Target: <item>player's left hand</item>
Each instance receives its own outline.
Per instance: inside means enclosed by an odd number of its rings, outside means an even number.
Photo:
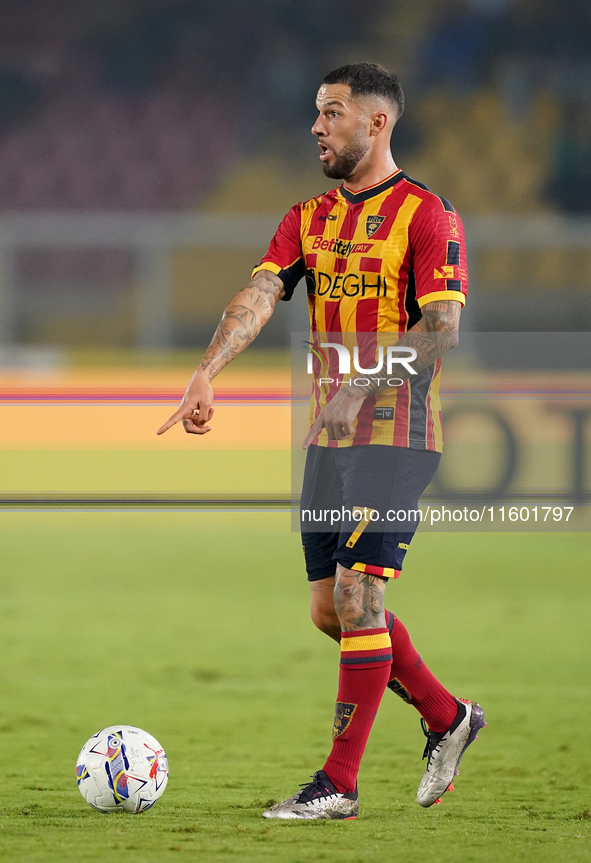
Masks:
[[[324,427],[330,440],[341,440],[349,437],[355,432],[355,420],[365,397],[363,393],[356,393],[352,388],[351,391],[341,388],[326,406],[322,409],[309,431],[302,445],[302,449],[307,449]]]

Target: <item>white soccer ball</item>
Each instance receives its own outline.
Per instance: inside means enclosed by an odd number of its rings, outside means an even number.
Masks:
[[[79,789],[86,802],[95,809],[104,812],[123,810],[135,813],[145,811],[155,804],[164,792],[168,779],[168,762],[164,751],[156,739],[142,729],[125,725],[112,725],[93,735],[82,748],[77,760],[76,775]]]

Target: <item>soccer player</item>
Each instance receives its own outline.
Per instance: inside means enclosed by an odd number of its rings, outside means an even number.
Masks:
[[[450,203],[398,170],[389,147],[392,130],[402,113],[405,100],[397,77],[375,64],[363,63],[339,68],[326,76],[317,94],[318,117],[313,127],[325,176],[345,181],[337,188],[292,208],[282,221],[251,281],[229,304],[202,361],[190,381],[180,407],[159,430],[159,435],[181,420],[187,433],[201,435],[211,431],[213,395],[210,381],[256,337],[280,300],[290,300],[298,282],[306,276],[313,345],[325,346],[329,368],[321,379],[315,366],[312,425],[304,443],[307,453],[301,505],[302,535],[311,596],[311,616],[317,627],[342,645],[332,749],[324,765],[301,790],[263,813],[269,819],[353,819],[358,815],[357,773],[375,715],[387,686],[418,710],[427,740],[424,756],[428,761],[416,795],[420,806],[429,807],[449,789],[464,751],[485,723],[480,705],[455,698],[428,669],[414,647],[402,622],[383,606],[386,584],[398,576],[415,530],[419,497],[436,472],[442,447],[440,409],[438,395],[440,356],[457,344],[459,320],[467,289],[466,257],[462,223]],[[373,367],[361,378],[339,377],[335,359],[357,333],[357,368]],[[398,360],[394,377],[380,375],[380,346],[392,332]],[[310,524],[309,514],[327,509],[343,510],[338,530]],[[385,512],[395,513],[395,523],[381,524]]]

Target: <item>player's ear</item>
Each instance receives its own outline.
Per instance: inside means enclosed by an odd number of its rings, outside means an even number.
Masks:
[[[383,112],[377,112],[371,115],[370,136],[375,136],[381,133],[388,125],[388,117],[387,113]]]

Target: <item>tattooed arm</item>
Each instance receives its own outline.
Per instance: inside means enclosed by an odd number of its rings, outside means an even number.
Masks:
[[[461,304],[454,300],[433,302],[425,305],[422,310],[423,317],[406,333],[397,341],[397,346],[413,348],[417,355],[416,360],[412,361],[412,368],[418,373],[433,363],[446,352],[458,344]],[[303,446],[305,450],[325,426],[330,440],[339,440],[349,437],[354,431],[354,422],[363,402],[366,397],[375,393],[384,385],[385,379],[383,374],[363,375],[370,383],[365,386],[343,385],[333,398],[321,412],[306,437]],[[402,365],[396,369],[395,377],[404,381],[411,377],[411,372]]]
[[[278,276],[267,270],[260,270],[244,289],[238,292],[228,305],[201,362],[190,381],[178,410],[161,426],[156,434],[162,434],[182,419],[186,433],[205,434],[212,428],[207,425],[214,413],[211,382],[216,375],[254,340],[273,313],[276,302],[284,296],[283,282]]]
[[[447,351],[457,346],[459,339],[459,324],[461,309],[461,303],[454,301],[440,301],[427,304],[423,307],[423,317],[407,333],[403,334],[397,343],[397,347],[408,347],[416,350],[417,358],[412,363],[412,368],[418,373],[433,363]],[[356,387],[366,396],[376,393],[384,379],[378,375],[368,375],[370,385],[363,387]],[[411,374],[405,366],[399,365],[394,376],[404,381],[410,378]],[[353,390],[353,386],[346,389]]]

